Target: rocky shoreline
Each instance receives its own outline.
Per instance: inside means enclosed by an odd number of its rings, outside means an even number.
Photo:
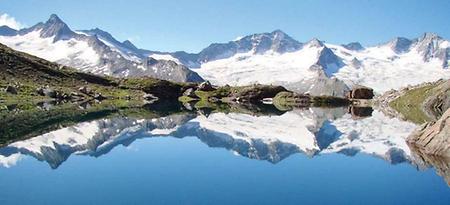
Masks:
[[[387,92],[375,99],[376,106],[385,114],[392,117],[400,118],[404,120],[408,120],[404,113],[402,113],[394,108],[391,103],[398,100],[398,99],[412,96],[411,99],[416,100],[418,99],[413,97],[413,92],[422,91],[418,93],[421,100],[413,105],[412,106],[410,101],[400,101],[402,107],[409,107],[418,106],[418,109],[426,115],[429,120],[424,123],[407,138],[408,144],[416,150],[420,150],[421,153],[436,156],[450,157],[450,100],[450,80],[438,80],[440,81],[429,83],[424,83],[417,85],[407,87],[397,91],[393,90]]]
[[[431,122],[423,124],[419,129],[414,132],[407,138],[407,142],[415,146],[427,154],[433,155],[437,155],[441,156],[450,157],[450,109],[448,109],[442,116],[440,119],[435,122]]]

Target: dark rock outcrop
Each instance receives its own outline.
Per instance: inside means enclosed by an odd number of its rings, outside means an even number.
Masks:
[[[372,116],[373,110],[373,108],[371,107],[367,107],[351,106],[348,110],[349,114],[353,115],[352,116],[352,118],[357,119],[368,117]]]
[[[346,96],[349,99],[373,99],[374,95],[373,89],[367,87],[361,86],[354,86],[352,90],[347,93]]]
[[[343,45],[342,46],[347,49],[350,50],[359,51],[364,49],[364,47],[358,42],[353,42]]]

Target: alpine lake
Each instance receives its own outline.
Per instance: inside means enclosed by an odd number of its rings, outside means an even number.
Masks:
[[[235,109],[218,110],[212,109],[196,109],[180,103],[155,103],[137,107],[109,107],[106,102],[90,104],[61,104],[46,102],[26,111],[11,105],[2,110],[0,161],[0,205],[17,204],[238,204],[450,204],[450,160],[423,154],[406,144],[405,139],[419,125],[387,116],[380,111],[369,107],[303,107],[288,109],[280,109],[268,104],[241,106]]]

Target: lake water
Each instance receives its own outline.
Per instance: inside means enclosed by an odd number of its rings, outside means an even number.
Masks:
[[[448,160],[423,155],[408,147],[404,140],[417,126],[411,123],[388,117],[376,110],[369,117],[357,117],[349,114],[346,108],[323,109],[310,108],[271,115],[255,115],[239,113],[213,113],[206,115],[191,113],[179,113],[150,119],[143,119],[123,116],[94,120],[55,130],[39,136],[12,143],[0,149],[0,204],[165,204],[450,204],[450,174]]]

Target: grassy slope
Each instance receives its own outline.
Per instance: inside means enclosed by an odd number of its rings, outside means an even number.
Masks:
[[[429,85],[417,88],[408,91],[403,95],[396,99],[392,101],[389,105],[397,111],[401,113],[406,119],[415,123],[420,124],[431,120],[425,113],[423,110],[423,102],[429,97],[434,94],[434,89],[437,85]]]
[[[75,92],[82,94],[77,90],[82,86],[86,86],[93,90],[95,93],[99,93],[111,99],[141,99],[145,92],[153,92],[155,96],[163,98],[176,99],[186,87],[192,86],[192,84],[186,83],[175,83],[148,77],[142,78],[121,79],[110,77],[93,75],[93,74],[79,72],[73,68],[62,66],[25,53],[16,51],[6,46],[0,44],[0,104],[5,104],[26,103],[33,104],[45,100],[50,100],[50,98],[37,95],[36,89],[47,86],[57,91],[68,94]],[[3,91],[8,85],[13,85],[18,88],[18,94],[10,94]],[[86,99],[90,97],[85,95]]]

